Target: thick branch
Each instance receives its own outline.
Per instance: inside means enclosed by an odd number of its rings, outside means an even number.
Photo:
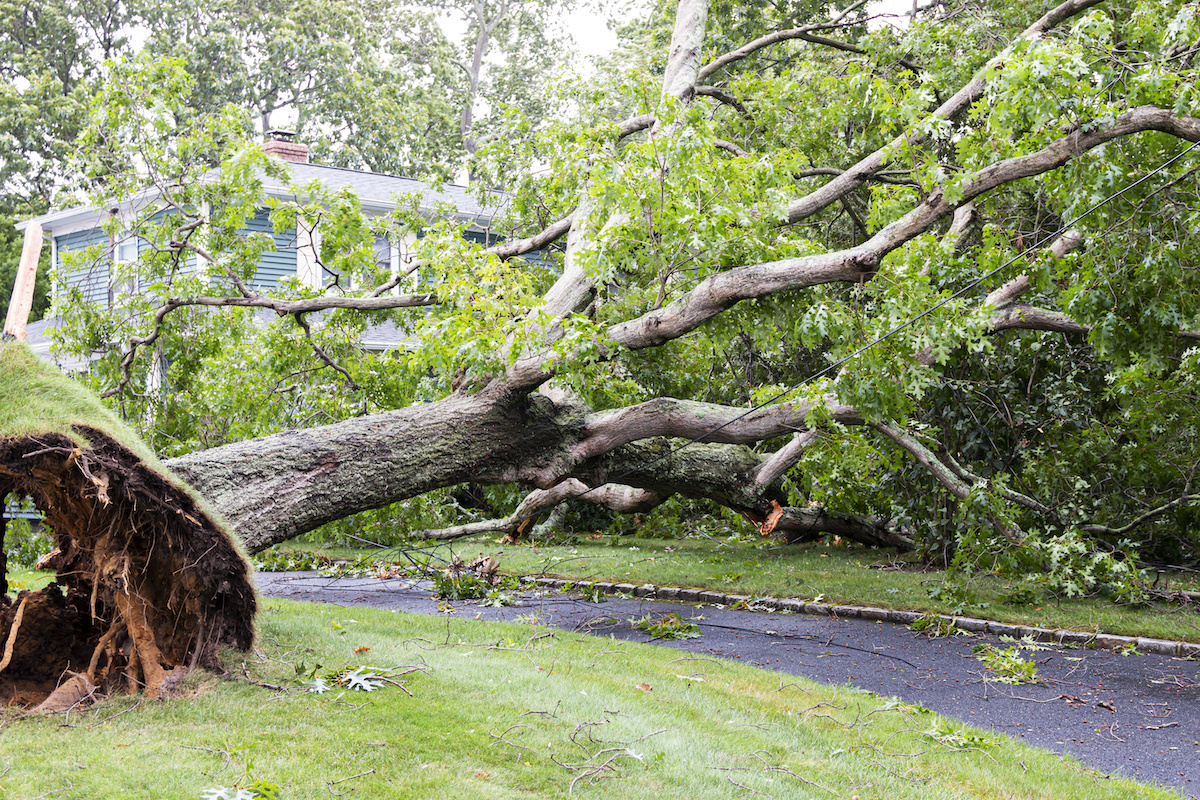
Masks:
[[[825,185],[790,204],[787,210],[787,223],[795,223],[819,212],[846,194],[860,187],[887,164],[890,153],[900,151],[923,140],[925,126],[917,125],[909,133],[897,137],[861,160]],[[1007,49],[991,59],[976,73],[975,77],[931,114],[927,119],[952,119],[982,96],[986,83],[984,76],[993,68],[1001,63],[1007,53]],[[1023,32],[1018,39],[1031,40],[1040,36],[1057,25],[1089,8],[1099,4],[1105,0],[1067,0],[1044,16]]]
[[[764,297],[781,291],[840,281],[859,281],[869,278],[883,256],[931,228],[940,220],[985,193],[1007,183],[1059,168],[1080,154],[1119,137],[1156,129],[1192,141],[1200,140],[1200,119],[1174,116],[1170,111],[1152,106],[1140,106],[1118,117],[1111,126],[1085,133],[1080,130],[1056,140],[1039,151],[986,166],[961,183],[962,198],[951,204],[940,189],[902,218],[880,230],[869,241],[852,250],[733,268],[709,277],[668,306],[648,312],[638,318],[609,327],[609,339],[633,350],[662,344],[687,333],[742,300]]]
[[[1087,335],[1092,327],[1079,323],[1062,312],[1023,304],[1013,304],[995,312],[989,320],[988,324],[991,332],[1002,332],[1008,330],[1027,330]]]
[[[1117,528],[1094,524],[1080,526],[1080,530],[1090,533],[1094,533],[1111,536],[1124,536],[1137,527],[1154,518],[1181,506],[1190,503],[1200,502],[1200,495],[1185,494],[1176,499],[1146,512],[1124,526]]]
[[[1021,274],[1003,285],[989,294],[984,301],[984,305],[997,309],[1002,309],[1012,303],[1029,289],[1032,284],[1027,274]],[[1084,237],[1079,231],[1071,230],[1064,233],[1053,241],[1047,248],[1047,252],[1055,258],[1061,258],[1081,247],[1084,242]]]
[[[714,139],[714,145],[719,148],[727,151],[737,157],[744,158],[749,158],[750,154],[734,143],[723,139]]]
[[[744,104],[732,95],[718,88],[712,86],[703,85],[695,87],[695,93],[700,96],[712,97],[720,102],[733,108],[743,117],[747,119],[752,119],[752,116]]]
[[[662,96],[685,100],[691,96],[697,83],[700,58],[707,24],[708,0],[679,0],[662,86]]]
[[[1002,485],[998,486],[994,483],[972,473],[964,467],[946,450],[942,450],[938,455],[939,459],[949,467],[961,480],[970,482],[975,485],[985,484],[989,491],[997,494],[1010,502],[1027,508],[1055,522],[1059,521],[1057,512],[1031,497]]]
[[[589,485],[616,483],[648,490],[665,497],[677,494],[684,497],[708,499],[735,510],[761,518],[770,510],[772,501],[787,501],[777,485],[763,488],[747,477],[764,459],[746,446],[732,444],[698,443],[679,450],[684,441],[676,439],[653,438],[636,441],[604,454],[575,464],[569,474]]]
[[[715,58],[699,71],[698,80],[704,80],[724,67],[743,59],[762,49],[781,42],[801,39],[822,44],[831,44],[839,49],[845,49],[852,46],[814,35],[812,31],[826,29],[829,24],[820,24],[800,27],[771,33],[754,40],[734,50]],[[843,12],[842,16],[864,5],[867,0],[860,0]],[[862,53],[862,49],[854,48],[853,52]]]
[[[974,203],[966,203],[955,210],[952,221],[946,235],[946,240],[956,251],[960,249],[968,232],[978,219],[978,212]]]
[[[882,229],[863,246],[880,257],[906,243],[961,206],[1000,186],[1022,179],[1042,174],[1061,167],[1086,152],[1115,139],[1145,131],[1161,131],[1191,142],[1200,141],[1200,118],[1177,116],[1167,109],[1147,105],[1134,108],[1116,118],[1111,124],[1085,132],[1080,128],[1032,153],[1007,159],[982,168],[960,183],[961,197],[953,203],[945,199],[944,188],[935,189],[926,200],[903,217]]]
[[[380,311],[394,309],[431,306],[440,304],[435,294],[427,293],[372,297],[328,296],[295,300],[288,300],[262,295],[253,295],[249,297],[224,297],[202,296],[169,299],[165,305],[170,305],[172,309],[187,306],[230,307],[245,307],[269,309],[282,316],[309,313],[335,309],[347,309],[359,311]]]
[[[931,450],[906,431],[891,422],[867,422],[869,426],[884,435],[910,454],[940,483],[953,495],[960,500],[968,499],[972,491],[972,486],[966,483]],[[1013,524],[989,512],[989,518],[993,525],[1007,538],[1013,541],[1021,541],[1024,537],[1023,532]]]
[[[624,138],[637,132],[651,128],[657,120],[656,114],[644,114],[638,116],[629,118],[618,124],[618,140]]]
[[[760,466],[751,472],[752,479],[761,486],[770,486],[799,461],[807,447],[816,441],[819,435],[815,428],[794,435],[787,445],[769,456]]]
[[[646,488],[664,497],[672,494],[709,499],[740,512],[755,521],[762,521],[784,497],[777,484],[764,487],[749,477],[765,461],[746,447],[724,444],[698,444],[668,455],[669,448],[680,443],[657,439],[634,443],[592,461],[576,470],[588,482],[606,480],[609,475],[623,483]],[[818,532],[839,535],[872,546],[886,546],[911,549],[911,540],[888,529],[878,521],[846,514],[824,512],[818,509],[798,509],[781,506],[783,513],[774,530],[790,541],[813,538]]]
[[[909,173],[902,171],[880,171],[873,174],[866,180],[894,185],[919,186],[919,184],[910,177],[908,177]],[[847,170],[823,167],[817,167],[795,172],[792,176],[798,180],[821,176],[842,176]]]
[[[541,250],[567,233],[570,229],[574,215],[570,215],[553,223],[542,231],[530,237],[517,240],[511,240],[495,245],[484,252],[490,252],[504,259]]]
[[[838,536],[871,546],[880,547],[893,547],[903,551],[912,550],[914,542],[911,538],[890,529],[879,521],[864,517],[827,511],[817,508],[784,507],[782,515],[774,528],[774,533],[783,537],[790,543],[814,539],[819,533]]]
[[[806,402],[761,407],[753,410],[671,398],[658,398],[635,406],[592,414],[586,418],[578,443],[570,449],[571,458],[581,461],[607,453],[634,441],[651,437],[677,437],[712,442],[741,444],[752,443],[806,429],[807,416],[815,406]],[[831,400],[827,406],[832,419],[847,425],[863,424],[861,416],[852,408],[836,404]]]
[[[539,489],[532,492],[523,499],[514,512],[507,517],[476,522],[435,530],[418,531],[413,534],[417,538],[447,540],[483,533],[501,532],[510,535],[519,535],[534,516],[571,499],[578,499],[597,504],[619,513],[633,513],[647,511],[662,503],[665,498],[650,491],[624,486],[609,484],[592,489],[577,479],[569,478],[548,489]]]
[[[696,287],[665,307],[648,312],[640,317],[611,326],[607,333],[611,340],[630,349],[640,349],[659,345],[684,335],[742,300],[764,297],[782,291],[836,282],[856,282],[870,276],[879,264],[875,255],[861,249],[796,258],[729,269],[704,279]]]

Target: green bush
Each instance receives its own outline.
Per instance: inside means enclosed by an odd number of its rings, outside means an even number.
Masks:
[[[27,519],[19,518],[8,521],[3,544],[11,566],[33,567],[40,558],[51,551],[53,544],[44,527],[39,524],[31,524]]]
[[[452,497],[452,489],[440,489],[393,504],[363,512],[327,524],[305,535],[302,541],[331,546],[362,547],[366,542],[386,546],[394,546],[411,541],[410,534],[415,531],[446,527],[479,516],[462,508]]]

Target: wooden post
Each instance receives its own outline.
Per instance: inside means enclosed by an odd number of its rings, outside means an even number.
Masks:
[[[26,339],[26,326],[31,310],[38,263],[42,246],[42,226],[36,222],[30,222],[25,230],[22,253],[4,327],[4,334],[12,336],[22,341]]]

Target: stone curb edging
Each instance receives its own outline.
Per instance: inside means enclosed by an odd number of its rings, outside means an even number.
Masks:
[[[922,617],[938,618],[963,631],[1021,638],[1030,637],[1036,641],[1060,644],[1090,645],[1110,650],[1133,646],[1140,652],[1172,656],[1194,658],[1200,657],[1200,644],[1189,642],[1085,632],[999,623],[983,619],[848,605],[834,605],[768,597],[754,597],[703,590],[606,582],[583,582],[543,577],[521,576],[520,581],[554,589],[583,588],[609,594],[623,594],[638,598],[717,604],[730,606],[740,603],[752,603],[758,607],[803,614],[895,623],[907,625]]]

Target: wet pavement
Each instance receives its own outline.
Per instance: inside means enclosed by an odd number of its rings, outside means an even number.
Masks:
[[[743,610],[663,601],[609,597],[598,603],[552,590],[515,592],[516,606],[491,607],[468,601],[452,603],[462,615],[506,622],[535,612],[543,624],[627,640],[649,642],[651,638],[628,620],[674,612],[699,624],[703,636],[696,639],[654,642],[664,647],[739,660],[744,663],[829,684],[849,684],[887,696],[893,695],[979,727],[1000,731],[1028,743],[1073,756],[1093,768],[1167,786],[1193,797],[1200,793],[1200,662],[1162,655],[1122,655],[1104,650],[1045,645],[1020,655],[1036,664],[1040,683],[1013,685],[983,680],[991,674],[972,652],[974,646],[989,643],[1001,650],[1014,644],[983,635],[930,638],[893,623]],[[436,614],[445,602],[433,596],[429,582],[410,579],[323,578],[311,573],[260,573],[256,578],[264,596]]]

